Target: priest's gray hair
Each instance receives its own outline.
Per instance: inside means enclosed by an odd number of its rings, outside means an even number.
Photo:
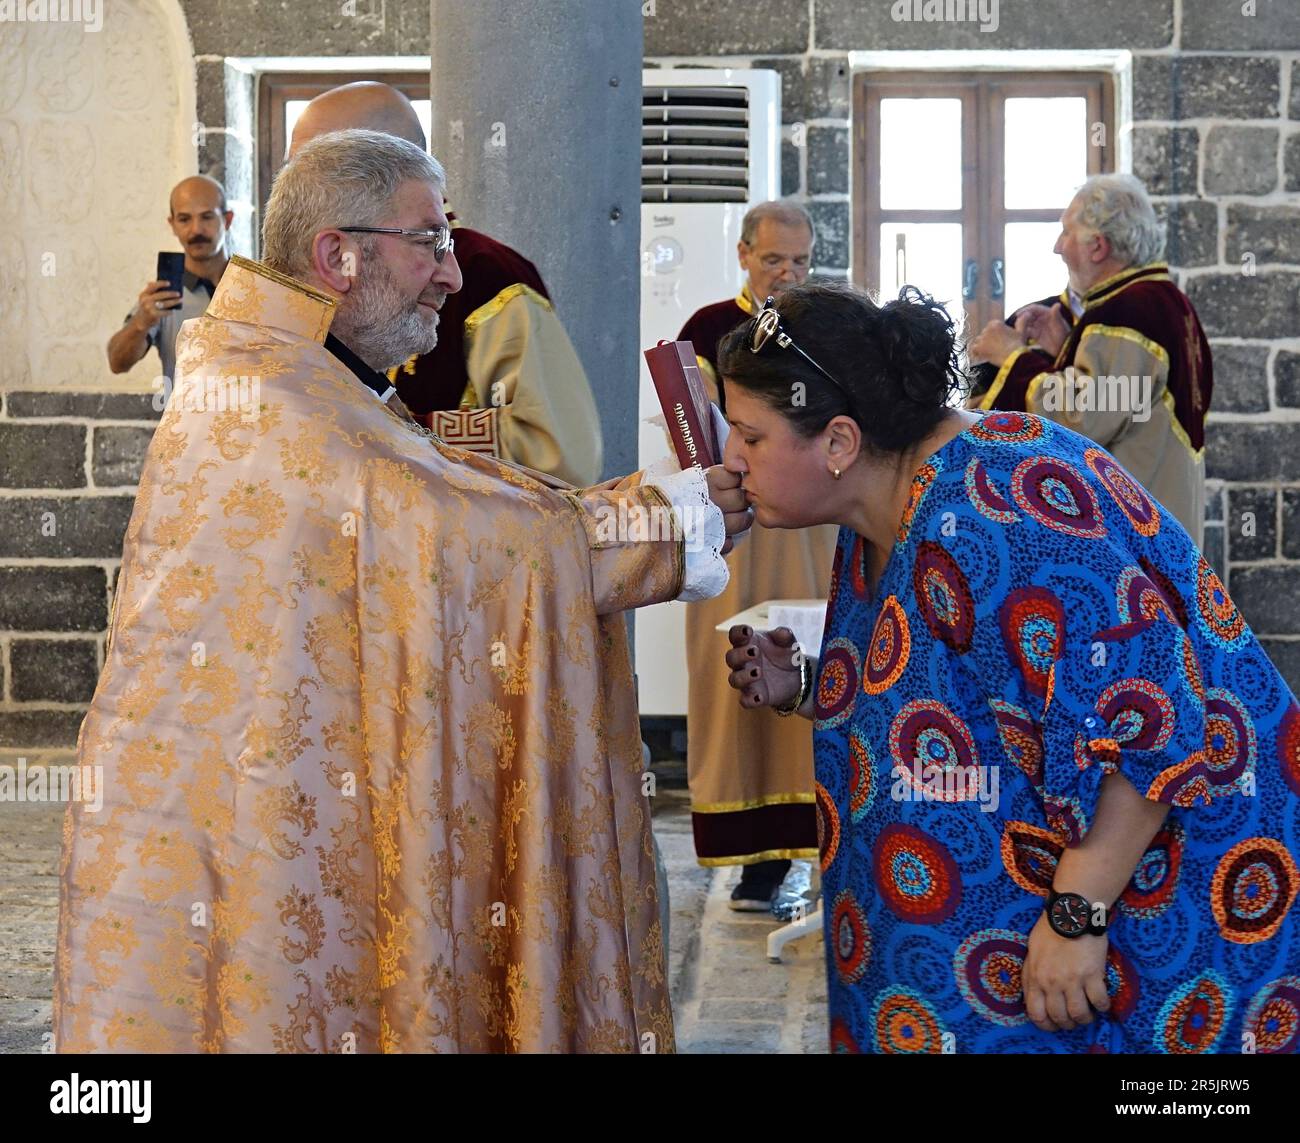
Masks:
[[[1114,257],[1128,267],[1148,264],[1160,258],[1165,248],[1165,228],[1158,220],[1144,185],[1131,174],[1114,173],[1091,176],[1075,195],[1079,205],[1078,219],[1084,228],[1107,237]]]
[[[274,270],[301,279],[310,277],[313,241],[320,231],[343,226],[391,225],[390,203],[401,185],[409,179],[434,183],[441,194],[445,189],[445,171],[436,159],[414,144],[391,135],[364,129],[350,129],[324,134],[303,145],[278,173],[266,208],[262,231],[262,261]]]
[[[759,223],[766,219],[770,219],[782,225],[793,226],[805,225],[815,242],[815,231],[811,217],[803,207],[795,203],[784,201],[768,201],[756,205],[747,212],[742,221],[741,240],[747,245],[752,246]]]

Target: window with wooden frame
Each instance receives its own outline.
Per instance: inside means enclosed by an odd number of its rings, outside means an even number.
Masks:
[[[1090,174],[1113,170],[1114,84],[1109,73],[913,72],[864,71],[854,77],[853,276],[858,284],[892,298],[903,284],[915,284],[945,303],[956,318],[964,307],[969,332],[1029,302],[1059,293],[1066,284],[1066,270],[1053,248],[1060,232],[1059,218],[1080,183]]]
[[[426,71],[324,71],[266,72],[261,75],[258,86],[257,172],[259,219],[262,217],[275,175],[283,165],[294,126],[303,109],[312,98],[337,86],[364,80],[378,80],[397,88],[410,99],[420,119],[427,139],[430,132],[430,74]]]

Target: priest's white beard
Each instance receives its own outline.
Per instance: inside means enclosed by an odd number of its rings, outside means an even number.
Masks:
[[[428,353],[437,345],[439,314],[402,295],[386,266],[381,261],[375,260],[368,265],[369,272],[358,280],[357,287],[340,311],[334,329],[336,336],[373,369],[382,371],[405,362],[414,355]]]

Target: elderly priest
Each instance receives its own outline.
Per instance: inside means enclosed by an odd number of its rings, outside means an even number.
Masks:
[[[54,1009],[56,1048],[76,1052],[638,1052],[672,1050],[673,1034],[623,609],[675,598],[697,598],[726,584],[718,548],[749,521],[736,480],[718,468],[576,489],[492,458],[455,450],[412,422],[382,372],[434,344],[440,304],[461,284],[442,206],[443,169],[416,145],[372,131],[342,131],[308,143],[279,174],[264,219],[265,264],[233,260],[205,314],[183,327],[176,388],[148,454],[125,544],[105,667],[79,741],[80,762],[104,767],[106,798],[98,815],[73,807],[65,827]],[[607,520],[662,515],[675,505],[697,528],[619,537]],[[254,395],[233,405],[209,399],[214,391]]]

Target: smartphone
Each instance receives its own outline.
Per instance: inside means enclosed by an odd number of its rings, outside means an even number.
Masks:
[[[166,280],[170,289],[178,294],[183,294],[184,254],[180,252],[158,252],[156,280]]]

